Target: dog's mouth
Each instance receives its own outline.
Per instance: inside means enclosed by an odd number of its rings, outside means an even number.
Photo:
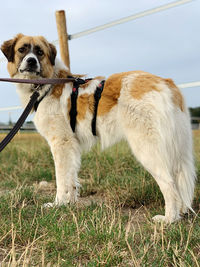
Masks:
[[[24,73],[27,72],[31,74],[41,75],[39,74],[41,73],[37,71],[34,69],[30,68],[27,68],[23,69],[19,69],[20,73]]]

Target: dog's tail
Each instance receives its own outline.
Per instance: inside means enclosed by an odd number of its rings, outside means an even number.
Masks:
[[[182,213],[186,213],[188,209],[192,211],[192,212],[196,214],[194,210],[192,208],[192,204],[194,192],[194,190],[196,178],[195,167],[194,169],[193,159],[191,159],[186,162],[182,163],[182,165],[177,176],[177,185],[180,196],[182,200],[182,210],[181,208]]]

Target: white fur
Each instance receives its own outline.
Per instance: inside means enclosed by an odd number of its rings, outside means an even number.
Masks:
[[[36,72],[38,72],[39,74],[40,70],[40,66],[37,56],[33,53],[31,52],[29,53],[25,56],[21,62],[20,66],[19,67],[19,71],[21,71],[21,72],[25,70],[27,67],[27,60],[30,58],[34,58],[36,60],[37,64]]]
[[[108,113],[97,118],[97,130],[98,138],[93,136],[91,129],[91,122],[93,114],[88,111],[86,114],[85,119],[76,124],[76,133],[72,132],[68,116],[69,111],[67,105],[72,89],[70,84],[66,84],[61,97],[57,99],[50,94],[45,97],[40,104],[34,118],[35,125],[40,133],[45,137],[49,144],[54,158],[56,173],[57,192],[55,202],[47,205],[61,205],[76,201],[78,192],[78,172],[80,165],[81,149],[90,149],[99,137],[103,149],[123,139],[127,140],[133,153],[138,160],[152,175],[158,184],[163,194],[165,201],[165,216],[158,215],[153,218],[156,220],[162,220],[170,223],[179,219],[181,213],[185,213],[189,207],[191,210],[195,181],[195,172],[192,151],[192,140],[189,114],[187,110],[183,113],[172,101],[171,92],[167,85],[161,82],[158,85],[161,92],[151,91],[143,95],[142,99],[136,99],[131,96],[131,86],[138,75],[143,75],[143,73],[138,74],[128,74],[123,80],[121,92],[118,102]],[[20,85],[18,92],[24,105],[27,103],[30,92],[27,85]],[[91,82],[87,88],[79,90],[79,94],[88,93],[93,93],[100,80],[96,79]],[[60,69],[64,69],[57,60],[55,68],[55,74]]]

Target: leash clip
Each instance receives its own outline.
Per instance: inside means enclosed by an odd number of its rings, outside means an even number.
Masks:
[[[33,91],[38,91],[42,89],[40,88],[44,86],[40,84],[34,84],[34,86],[32,90]]]

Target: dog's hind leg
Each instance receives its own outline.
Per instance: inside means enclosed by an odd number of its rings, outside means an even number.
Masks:
[[[153,218],[156,221],[164,221],[168,223],[172,223],[180,218],[180,212],[182,201],[179,193],[177,189],[176,181],[172,174],[172,163],[170,158],[170,154],[168,150],[164,148],[163,143],[155,132],[153,134],[149,132],[148,133],[144,131],[140,133],[129,127],[126,132],[126,137],[129,144],[131,148],[133,153],[146,170],[149,171],[156,181],[157,182],[164,197],[165,203],[165,216],[158,215]],[[148,130],[152,132],[152,129]]]

